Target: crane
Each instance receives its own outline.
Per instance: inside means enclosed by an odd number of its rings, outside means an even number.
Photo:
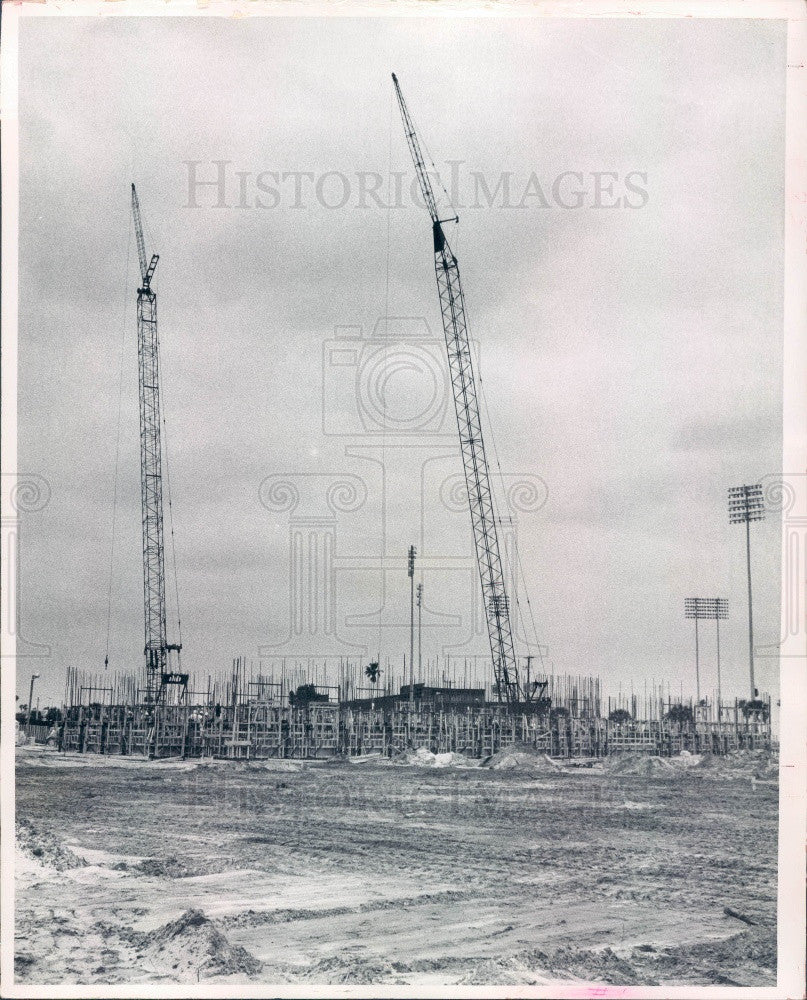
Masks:
[[[480,411],[458,262],[449,245],[442,226],[447,222],[458,222],[458,216],[441,220],[419,140],[396,76],[391,74],[408,144],[423,197],[432,221],[434,263],[461,449],[486,621],[491,651],[497,697],[511,705],[520,702],[521,696],[508,601],[504,579],[489,472],[482,432]]]
[[[135,185],[131,185],[132,206],[141,280],[137,293],[137,330],[140,422],[141,494],[143,558],[146,685],[145,702],[152,705],[162,698],[167,684],[182,684],[183,691],[187,691],[187,675],[169,670],[169,653],[175,650],[178,659],[181,643],[168,644],[167,633],[163,510],[159,345],[157,326],[157,298],[151,283],[159,258],[156,253],[149,259],[146,253],[140,207]]]

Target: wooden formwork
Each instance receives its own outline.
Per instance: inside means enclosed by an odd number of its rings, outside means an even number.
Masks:
[[[339,709],[337,705],[314,705],[298,709],[270,704],[252,703],[238,706],[231,711],[203,721],[188,742],[187,755],[199,754],[230,759],[264,759],[276,757],[313,758],[327,757],[339,753]]]
[[[272,703],[253,702],[228,706],[97,706],[69,710],[61,731],[59,749],[91,753],[141,755],[157,758],[210,756],[227,759],[262,759],[274,757],[323,758],[339,754],[351,756],[375,753],[391,756],[407,748],[425,747],[436,753],[455,752],[482,759],[510,746],[522,743],[557,758],[598,758],[610,753],[634,752],[668,756],[682,752],[723,754],[742,749],[769,748],[771,744],[770,724],[762,719],[685,722],[661,720],[611,722],[604,719],[514,713],[499,705],[473,706],[453,709],[413,706],[406,703],[376,709],[350,708],[328,703],[314,703],[299,708]]]
[[[663,748],[659,740],[660,731],[654,723],[647,722],[638,724],[610,724],[608,728],[605,753],[613,753],[636,752],[646,754],[659,755],[663,754]]]
[[[713,722],[679,723],[662,720],[652,720],[648,722],[634,722],[623,724],[609,724],[607,753],[636,752],[667,756],[677,755],[683,751],[695,754],[725,754],[739,750],[770,748],[771,736],[769,727],[756,723],[746,725],[729,722]]]
[[[513,714],[499,708],[469,708],[452,711],[420,709],[417,705],[414,709],[399,707],[392,709],[364,710],[348,709],[342,714],[340,750],[349,755],[376,753],[390,755],[410,747],[425,747],[436,753],[457,752],[473,757],[487,757],[509,746],[525,743],[547,753],[553,752],[553,740],[548,720],[537,716]],[[565,749],[558,755],[569,755]],[[564,739],[561,747],[567,747]]]

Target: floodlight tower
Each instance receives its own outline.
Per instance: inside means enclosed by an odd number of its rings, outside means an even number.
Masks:
[[[685,617],[695,620],[696,681],[696,696],[699,704],[700,701],[699,660],[699,642],[698,621],[703,620],[715,620],[717,632],[717,668],[718,690],[718,702],[719,704],[721,693],[719,620],[728,616],[728,601],[721,598],[704,598],[694,597],[685,599]]]
[[[716,641],[717,667],[718,723],[720,720],[722,691],[721,682],[720,649],[720,641],[719,620],[728,618],[728,600],[719,597],[712,600],[714,613],[714,617],[716,624]]]
[[[764,520],[765,514],[762,487],[760,483],[729,488],[728,493],[728,508],[730,524],[744,523],[746,527],[746,543],[747,565],[749,644],[750,697],[753,701],[756,697],[756,689],[754,671],[754,657],[750,542],[750,522]]]
[[[410,581],[410,693],[410,706],[414,707],[414,573],[416,552],[416,548],[412,545],[409,549],[408,554],[408,574]]]
[[[416,601],[418,612],[418,678],[419,682],[423,683],[422,662],[422,614],[423,584],[419,582],[416,589]]]
[[[700,704],[699,650],[699,635],[698,624],[700,619],[706,616],[703,603],[703,599],[695,597],[685,599],[685,618],[695,620],[695,654],[696,676],[696,704]]]

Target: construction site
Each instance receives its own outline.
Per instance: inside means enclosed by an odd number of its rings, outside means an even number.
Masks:
[[[742,525],[748,554],[749,675],[745,698],[723,696],[720,671],[720,623],[728,614],[722,597],[690,598],[683,612],[695,625],[695,684],[637,681],[635,690],[614,689],[607,677],[558,672],[537,655],[519,655],[513,610],[530,611],[527,583],[514,596],[502,528],[457,258],[447,231],[460,220],[443,212],[432,168],[395,75],[394,95],[425,208],[449,373],[487,647],[482,663],[447,657],[424,664],[419,651],[421,593],[414,545],[408,550],[409,649],[379,649],[375,658],[237,658],[215,675],[185,664],[180,624],[168,621],[166,567],[170,555],[157,303],[153,282],[160,256],[147,250],[138,192],[130,186],[139,275],[136,293],[144,639],[142,667],[131,670],[67,666],[63,700],[53,724],[18,728],[17,978],[26,983],[238,983],[543,984],[559,980],[688,985],[767,985],[776,982],[775,906],[777,759],[771,697],[755,684],[750,526],[766,515],[761,485],[726,486],[731,523]],[[717,635],[717,685],[712,692],[700,679],[703,620]]]
[[[294,671],[301,683],[275,681],[260,673],[251,677],[241,659],[234,661],[232,677],[226,682],[210,682],[204,698],[192,697],[177,704],[149,704],[137,698],[136,677],[117,680],[70,671],[62,721],[51,731],[41,727],[36,737],[63,751],[158,758],[203,758],[257,760],[272,758],[320,759],[371,754],[392,757],[421,746],[434,753],[458,753],[479,760],[520,744],[558,759],[594,760],[616,753],[632,752],[667,757],[682,753],[722,755],[742,750],[771,750],[770,700],[727,704],[682,702],[663,695],[627,698],[603,705],[597,678],[551,677],[537,682],[538,695],[530,705],[503,705],[486,697],[486,687],[466,688],[401,685],[398,692],[355,698],[341,692],[354,690],[348,664],[341,668],[342,683],[333,689],[313,683],[304,667]]]
[[[164,444],[156,292],[152,284],[160,255],[147,253],[139,198],[131,184],[132,213],[140,274],[136,300],[137,322],[145,655],[144,672],[110,676],[107,653],[103,675],[68,667],[61,719],[56,740],[60,749],[87,753],[249,759],[274,757],[309,758],[377,753],[389,756],[415,746],[482,759],[516,743],[559,758],[596,758],[627,750],[665,756],[682,752],[724,754],[741,749],[771,749],[771,698],[760,696],[754,680],[749,525],[765,516],[761,485],[729,488],[729,519],[745,526],[748,549],[750,698],[723,702],[720,686],[720,620],[727,616],[727,602],[721,598],[687,598],[685,616],[695,620],[696,696],[672,698],[669,684],[638,696],[610,696],[604,705],[599,677],[549,676],[533,656],[517,656],[508,580],[515,576],[499,538],[502,523],[484,437],[482,411],[457,260],[443,229],[459,217],[441,218],[435,183],[396,76],[392,81],[407,143],[425,207],[430,215],[433,259],[479,583],[490,654],[489,667],[469,682],[467,662],[443,662],[439,683],[436,664],[423,665],[420,649],[421,582],[415,587],[417,549],[410,545],[407,562],[410,597],[410,647],[397,666],[394,657],[363,664],[349,661],[262,665],[236,659],[230,676],[200,678],[182,669],[178,596],[174,640],[168,634],[164,479],[170,488]],[[698,623],[712,619],[717,627],[717,689],[714,696],[701,698]],[[418,615],[416,671],[415,611]],[[533,614],[528,591],[525,608]]]

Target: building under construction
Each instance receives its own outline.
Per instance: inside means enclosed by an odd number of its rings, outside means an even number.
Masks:
[[[659,688],[640,698],[634,695],[603,701],[599,679],[583,677],[548,677],[543,702],[518,707],[484,699],[485,689],[436,688],[417,684],[413,693],[404,685],[397,694],[380,693],[377,697],[340,699],[340,688],[303,683],[289,688],[264,676],[251,677],[240,659],[227,680],[208,681],[207,690],[188,702],[149,704],[143,701],[134,677],[115,678],[111,683],[70,670],[62,719],[51,739],[61,750],[116,755],[144,755],[151,758],[188,757],[253,760],[279,757],[309,759],[376,754],[391,757],[412,748],[425,747],[435,753],[454,752],[481,759],[515,744],[524,744],[556,758],[589,761],[614,753],[631,752],[668,756],[681,752],[723,754],[742,749],[771,749],[770,700],[722,704],[706,699],[700,704],[673,699]]]

